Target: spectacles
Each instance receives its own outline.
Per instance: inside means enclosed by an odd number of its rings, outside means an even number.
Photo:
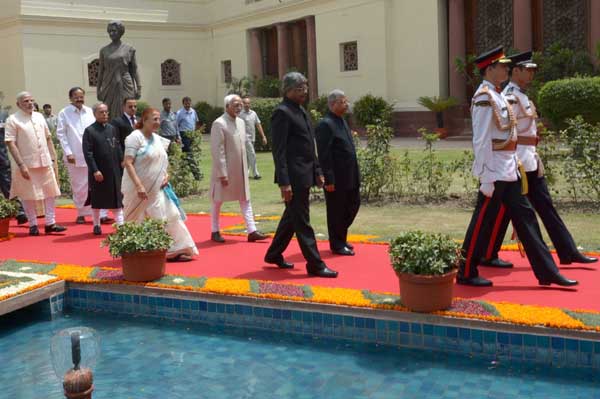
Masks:
[[[297,87],[293,89],[293,91],[298,92],[308,92],[308,86],[304,85],[304,86]]]

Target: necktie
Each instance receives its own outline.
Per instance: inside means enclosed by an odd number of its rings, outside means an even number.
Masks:
[[[131,116],[130,119],[131,119],[131,123],[132,127],[135,127],[136,122],[135,117],[136,116]]]

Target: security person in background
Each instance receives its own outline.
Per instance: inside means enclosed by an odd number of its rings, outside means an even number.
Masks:
[[[582,263],[595,263],[598,258],[588,257],[579,252],[572,236],[556,210],[553,204],[544,175],[544,167],[536,149],[539,139],[537,135],[537,117],[536,108],[525,92],[533,79],[537,66],[532,60],[532,52],[528,51],[511,56],[511,79],[503,92],[512,106],[517,122],[517,155],[526,172],[528,184],[528,192],[527,197],[540,217],[557,252],[561,264]],[[481,265],[502,263],[498,256],[509,222],[505,207],[501,206],[493,233],[487,251],[486,258]]]
[[[512,108],[498,87],[508,78],[510,59],[505,58],[502,46],[478,56],[475,61],[483,79],[473,97],[471,110],[472,116],[474,156],[473,173],[481,183],[476,207],[469,225],[463,245],[463,256],[457,277],[457,284],[476,286],[491,286],[493,282],[479,276],[477,266],[487,249],[500,206],[504,205],[522,242],[529,261],[540,285],[557,284],[563,286],[578,285],[577,281],[568,279],[560,274],[549,250],[543,240],[534,210],[524,194],[527,188],[526,181],[521,181],[521,176],[525,178],[524,173],[519,171],[516,153],[517,141],[517,121]]]
[[[328,96],[328,104],[329,110],[316,127],[316,138],[319,162],[321,166],[325,180],[324,188],[325,192],[328,231],[330,248],[333,253],[340,255],[354,256],[353,246],[347,240],[348,230],[357,215],[360,205],[360,186],[359,171],[355,147],[351,131],[343,117],[348,109],[348,103],[345,94],[340,90],[335,89]]]

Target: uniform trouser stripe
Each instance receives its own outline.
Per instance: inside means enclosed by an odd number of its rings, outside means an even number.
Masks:
[[[468,250],[467,252],[464,276],[470,276],[470,271],[471,267],[472,257],[475,247],[479,237],[479,234],[482,222],[485,216],[486,210],[490,202],[490,198],[486,197],[479,213]]]
[[[503,219],[506,211],[506,207],[502,204],[498,213],[494,226],[490,240],[488,246],[486,254],[486,259],[491,259],[494,252],[494,250],[499,231],[502,225]]]

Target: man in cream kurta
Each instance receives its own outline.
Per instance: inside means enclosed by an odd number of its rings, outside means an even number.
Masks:
[[[56,154],[53,146],[50,132],[44,118],[41,114],[34,111],[34,100],[29,92],[20,92],[17,97],[18,111],[7,119],[5,127],[5,141],[12,157],[12,177],[10,197],[19,197],[29,221],[30,229],[29,234],[33,236],[39,235],[37,223],[36,200],[43,200],[45,208],[45,230],[46,234],[65,231],[66,228],[55,223],[55,197],[61,195],[57,182],[57,171]]]
[[[75,87],[69,90],[69,96],[71,104],[60,111],[57,118],[57,126],[56,133],[64,153],[63,159],[68,171],[72,190],[73,201],[77,210],[77,216],[76,223],[81,224],[85,223],[85,216],[92,216],[91,207],[85,204],[88,197],[88,169],[85,160],[82,148],[82,142],[83,134],[86,128],[94,123],[95,119],[92,109],[84,105],[84,101],[85,91],[81,88]],[[106,218],[106,210],[101,210],[101,218]]]
[[[227,95],[225,99],[225,113],[213,122],[211,129],[211,143],[212,169],[210,189],[211,200],[211,240],[221,243],[225,241],[220,234],[219,221],[220,210],[223,202],[228,201],[239,201],[242,213],[246,224],[248,235],[248,241],[253,242],[267,238],[256,229],[251,205],[245,142],[246,141],[245,122],[238,117],[242,107],[242,99],[236,95]]]

